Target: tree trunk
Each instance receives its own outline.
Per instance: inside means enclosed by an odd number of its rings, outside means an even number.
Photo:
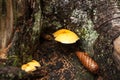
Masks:
[[[113,56],[115,55],[114,50],[113,42],[120,34],[120,29],[119,29],[120,24],[119,20],[120,22],[120,4],[119,6],[120,1],[118,0],[104,0],[100,1],[96,1],[96,15],[97,19],[95,24],[95,28],[99,34],[99,36],[96,41],[94,45],[95,57],[94,57],[98,63],[100,67],[100,75],[104,78],[102,79],[109,80],[119,80],[120,78],[120,70],[116,67],[120,67],[119,65],[120,61],[120,59],[118,53],[117,54],[116,52],[117,56]]]
[[[17,75],[18,79],[20,79],[20,75],[22,72],[20,68],[20,66],[24,63],[33,59],[32,54],[33,56],[33,52],[37,49],[36,48],[39,43],[39,39],[41,28],[42,23],[41,22],[42,18],[41,17],[41,9],[40,0],[5,0],[1,0],[0,3],[0,63],[4,63],[2,64],[1,65],[1,70],[0,75],[1,73],[0,79],[9,79],[11,80],[15,78]],[[9,76],[10,73],[13,76]],[[2,67],[5,66],[6,64],[6,67]]]
[[[97,80],[99,76],[103,78],[103,80],[117,80],[117,78],[120,78],[119,71],[116,66],[117,66],[112,56],[113,54],[113,43],[112,45],[113,40],[119,36],[119,22],[116,27],[116,22],[118,22],[120,16],[116,13],[119,12],[119,1],[109,0],[101,0],[97,1],[91,0],[16,0],[1,0],[0,3],[0,40],[0,56],[1,60],[0,63],[2,63],[0,69],[0,79],[11,79],[24,80],[22,79],[29,80],[54,80],[52,79],[59,80]],[[47,40],[46,35],[52,36],[52,33],[61,28],[66,28],[77,33],[80,38],[80,40],[74,44],[68,45],[62,44],[57,42],[53,40]],[[96,74],[91,73],[84,67],[76,56],[74,51],[78,50],[86,52],[97,62],[100,68],[99,72]],[[21,70],[21,65],[33,59],[38,60],[41,65],[42,66],[32,73],[27,73]],[[94,49],[92,48],[94,44]],[[95,29],[94,31],[93,26]],[[97,35],[96,30],[98,33]]]
[[[41,29],[41,16],[40,1],[34,0],[26,0],[28,1],[21,0],[17,1],[13,0],[6,1],[8,0],[2,0],[1,3],[1,18],[0,35],[1,33],[0,40],[0,52],[2,60],[4,58],[12,57],[13,58],[12,56],[16,57],[20,56],[18,57],[22,60],[19,62],[23,62],[26,61],[26,57],[30,57],[33,55],[31,54],[30,56],[30,52],[31,53],[35,50],[36,46],[36,42],[38,43],[40,33]],[[8,48],[9,46],[9,50]],[[8,55],[7,53],[8,51]],[[2,56],[3,55],[5,56]]]
[[[13,19],[14,19],[13,15],[12,0],[10,0],[6,2],[6,0],[1,0],[0,4],[1,2],[0,7],[1,7],[0,16],[1,14],[0,19],[0,36],[1,34],[0,39],[0,58],[6,58],[6,51],[7,47],[10,47],[8,46],[10,43],[13,31]]]

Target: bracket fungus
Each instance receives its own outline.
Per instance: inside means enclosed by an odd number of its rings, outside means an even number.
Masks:
[[[35,60],[31,60],[33,61],[26,63],[28,64],[23,64],[21,67],[21,69],[25,71],[26,72],[31,72],[36,70],[36,67],[41,67],[41,65],[39,64],[40,63]]]
[[[61,29],[53,33],[54,38],[55,36],[55,41],[62,42],[60,43],[67,44],[72,44],[76,42],[78,39],[79,41],[79,37],[73,32],[69,30],[65,29]]]

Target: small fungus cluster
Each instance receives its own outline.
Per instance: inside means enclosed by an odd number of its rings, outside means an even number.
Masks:
[[[36,67],[41,67],[41,65],[39,64],[40,63],[35,60],[32,60],[32,61],[22,65],[21,68],[23,70],[26,72],[31,72],[36,70]]]

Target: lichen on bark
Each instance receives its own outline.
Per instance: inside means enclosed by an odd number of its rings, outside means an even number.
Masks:
[[[41,5],[37,6],[39,7],[39,10],[34,14],[35,20],[32,30],[33,30],[32,37],[31,36],[33,43],[37,40],[39,40],[39,36],[42,28],[42,16]],[[40,3],[40,2],[39,1],[39,3]]]
[[[74,30],[79,36],[82,42],[82,47],[86,52],[92,56],[94,55],[93,46],[93,44],[96,39],[98,35],[96,31],[94,29],[94,25],[92,21],[92,19],[90,19],[90,18],[87,11],[83,11],[81,10],[75,9],[72,14],[70,18],[71,18],[71,22],[73,23],[77,23],[79,26],[74,29]],[[93,12],[92,14],[94,14]]]

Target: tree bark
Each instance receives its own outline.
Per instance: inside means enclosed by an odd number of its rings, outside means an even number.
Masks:
[[[41,24],[42,26],[41,19],[42,21],[41,12],[41,5],[40,0],[5,0],[1,0],[0,3],[0,63],[2,63],[0,67],[1,70],[0,75],[1,73],[0,79],[14,79],[17,75],[18,79],[20,79],[22,72],[20,68],[22,64],[33,59],[32,54],[36,49],[37,45],[39,44],[39,40],[41,29]],[[17,72],[12,70],[16,69],[16,70],[20,73],[16,74]],[[10,73],[13,76],[9,76]]]
[[[100,67],[100,75],[104,78],[102,79],[109,80],[116,80],[120,79],[120,72],[118,68],[116,68],[120,66],[118,64],[119,62],[117,62],[117,64],[116,63],[116,61],[119,61],[119,55],[115,56],[114,55],[114,49],[113,42],[120,34],[120,29],[119,29],[120,24],[119,20],[120,22],[120,10],[119,6],[120,8],[119,2],[120,4],[119,0],[103,0],[101,1],[96,1],[96,16],[97,18],[95,22],[96,22],[95,24],[95,28],[99,34],[99,36],[96,41],[94,45],[95,57],[94,57],[98,63]]]
[[[6,58],[6,49],[4,48],[7,48],[10,43],[13,31],[13,19],[14,19],[13,15],[12,0],[7,1],[5,0],[4,1],[2,0],[1,3],[1,7],[0,16],[1,14],[0,21],[0,36],[1,34],[0,39],[0,58]]]
[[[1,0],[0,5],[1,10],[0,13],[0,36],[0,59],[10,59],[7,61],[11,60],[10,63],[12,65],[11,61],[17,61],[15,65],[19,65],[23,63],[24,62],[28,61],[32,59],[32,54],[36,48],[36,43],[39,43],[39,39],[41,28],[41,12],[40,1],[38,0],[26,0],[28,1],[21,0],[15,1],[17,0],[8,0],[10,1],[5,0]],[[9,62],[8,63],[9,65]],[[17,64],[18,63],[20,64]]]
[[[119,1],[109,0],[101,0],[97,1],[91,0],[16,0],[0,0],[0,16],[1,21],[0,24],[0,57],[3,51],[7,59],[5,63],[1,56],[3,64],[0,68],[0,79],[16,79],[20,80],[22,79],[39,80],[37,79],[46,80],[54,80],[52,79],[61,80],[97,80],[98,76],[102,77],[103,80],[116,80],[120,78],[119,71],[116,66],[117,66],[113,57],[113,40],[119,36],[119,21],[118,23],[119,17]],[[76,44],[69,45],[65,45],[57,42],[53,40],[45,40],[44,34],[52,35],[53,32],[62,28],[66,28],[77,33],[80,39]],[[87,52],[98,64],[100,68],[99,73],[95,74],[88,71],[79,61],[75,54],[75,51],[78,50]],[[42,67],[38,68],[35,72],[30,73],[26,73],[20,69],[21,65],[33,59],[38,60]],[[98,39],[95,41],[96,37]],[[92,48],[94,44],[94,49]],[[17,71],[12,71],[15,69]],[[93,26],[95,29],[94,31]],[[98,33],[97,35],[96,30]]]

